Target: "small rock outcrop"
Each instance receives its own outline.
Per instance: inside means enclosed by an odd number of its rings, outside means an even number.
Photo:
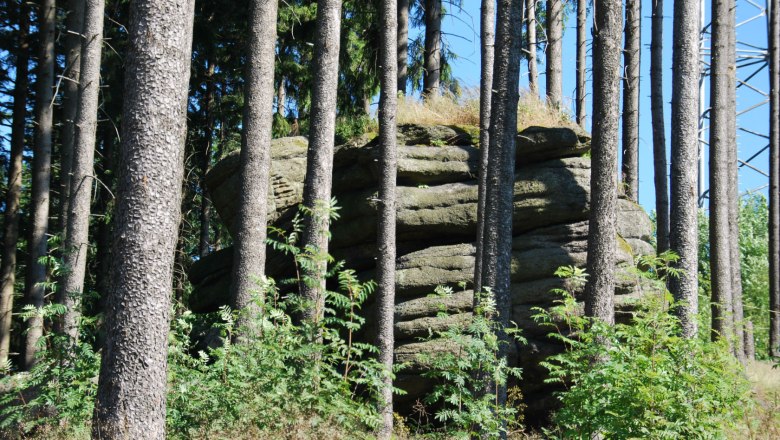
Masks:
[[[473,277],[476,227],[478,148],[474,147],[476,131],[458,127],[399,126],[398,167],[397,245],[396,362],[409,362],[410,368],[398,376],[398,385],[409,393],[398,398],[401,407],[417,398],[430,385],[419,376],[425,366],[419,364],[417,354],[446,349],[435,340],[420,340],[427,335],[467,321],[471,315],[472,291],[468,290]],[[558,298],[549,290],[566,286],[552,274],[562,265],[586,265],[590,186],[589,136],[570,129],[532,127],[518,134],[516,175],[514,185],[513,250],[512,262],[512,317],[530,343],[517,349],[517,360],[524,369],[523,390],[531,414],[540,414],[551,406],[550,387],[543,384],[544,371],[537,362],[561,347],[545,336],[550,331],[533,323],[534,307],[549,307]],[[332,225],[331,253],[366,278],[373,277],[376,230],[375,194],[378,175],[378,152],[375,142],[337,147],[334,159],[334,194],[341,207],[341,218]],[[269,221],[282,228],[289,224],[301,202],[306,164],[306,138],[282,138],[272,141],[272,165],[268,207]],[[641,207],[625,199],[618,200],[618,266],[617,307],[641,292],[640,283],[632,272],[635,255],[653,253],[651,221]],[[209,312],[227,303],[232,261],[232,247],[215,252],[192,265],[189,276],[194,288],[190,304],[194,312]],[[213,204],[232,234],[238,209],[238,152],[220,161],[205,179]],[[289,259],[269,251],[267,274],[278,277],[289,274]],[[452,287],[457,292],[446,298],[429,296],[439,284]]]

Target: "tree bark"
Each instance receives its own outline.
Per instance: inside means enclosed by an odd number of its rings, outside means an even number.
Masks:
[[[638,201],[638,154],[639,132],[639,102],[640,80],[641,38],[641,0],[627,0],[625,10],[626,19],[625,26],[625,42],[624,57],[625,75],[623,80],[622,149],[622,181],[626,196],[633,201]]]
[[[747,361],[755,361],[755,351],[754,332],[753,323],[750,321],[745,321],[744,332],[744,348],[745,356]]]
[[[205,94],[203,102],[203,110],[206,120],[204,131],[203,148],[201,152],[200,163],[201,172],[200,176],[199,185],[201,192],[200,220],[199,255],[202,258],[210,253],[210,235],[211,203],[207,191],[205,181],[211,160],[214,123],[214,86],[213,79],[215,68],[214,62],[209,60],[209,66],[206,75],[206,81]]]
[[[51,170],[51,156],[53,121],[53,88],[55,59],[54,48],[54,41],[56,9],[54,0],[44,0],[40,3],[39,16],[39,40],[40,48],[36,88],[36,121],[34,154],[32,176],[32,200],[31,209],[32,225],[28,247],[29,257],[26,284],[26,303],[39,309],[44,306],[45,288],[44,284],[47,279],[47,265],[39,260],[48,254],[47,232],[48,228]],[[33,367],[39,339],[43,331],[43,319],[38,315],[27,320],[27,331],[23,364],[24,370]]]
[[[440,92],[441,58],[441,22],[442,0],[425,0],[425,6],[424,16],[425,22],[425,41],[424,64],[423,96],[428,97],[437,96]]]
[[[485,213],[488,163],[489,155],[489,135],[491,111],[494,59],[495,27],[495,0],[482,0],[481,9],[481,67],[480,90],[480,158],[479,173],[478,196],[476,253],[474,279],[474,292],[481,292],[482,288],[481,278],[484,241]]]
[[[25,138],[26,112],[29,78],[29,39],[30,13],[26,3],[22,2],[19,7],[19,22],[18,45],[16,57],[13,111],[11,134],[11,148],[9,160],[8,184],[5,202],[5,208],[2,259],[0,265],[0,365],[5,365],[9,357],[10,339],[12,320],[14,286],[16,279],[17,246],[19,237],[20,201],[22,189],[23,155]]]
[[[380,54],[382,67],[379,114],[380,172],[377,222],[377,305],[379,329],[377,343],[379,350],[379,360],[385,370],[381,392],[380,409],[382,421],[377,438],[382,439],[391,439],[393,432],[393,383],[392,379],[394,344],[395,278],[396,250],[396,177],[397,173],[396,140],[396,118],[398,81],[397,64],[397,0],[384,0],[381,5],[382,28]]]
[[[286,80],[286,77],[282,76],[279,81],[277,92],[277,115],[283,118],[285,117],[286,109],[286,88],[285,84]]]
[[[620,56],[621,51],[622,23],[621,2],[616,0],[605,0],[597,3],[594,10],[593,91],[593,108],[591,192],[591,209],[588,240],[587,271],[589,276],[585,291],[585,312],[587,316],[596,318],[610,324],[614,323],[614,308],[613,301],[615,285],[614,264],[617,237],[616,220],[617,190],[617,148],[619,117],[619,87],[621,75]]]
[[[536,33],[538,24],[536,18],[536,0],[525,0],[526,4],[527,28],[527,49],[529,76],[529,90],[532,95],[538,98],[539,94],[537,56],[537,40]]]
[[[547,30],[547,51],[545,64],[546,66],[546,93],[548,105],[554,108],[560,108],[562,104],[562,44],[563,22],[563,10],[561,0],[547,0],[547,14],[546,18]]]
[[[63,331],[72,346],[78,341],[79,324],[81,313],[81,299],[83,295],[87,256],[89,245],[89,230],[92,190],[94,182],[94,154],[95,150],[100,81],[101,54],[103,39],[103,21],[105,5],[105,0],[87,0],[85,11],[83,33],[85,37],[81,59],[79,94],[79,103],[76,121],[76,141],[74,145],[72,169],[71,191],[68,197],[68,219],[63,250],[63,265],[65,272],[58,290],[58,302],[66,306],[66,311],[62,318]]]
[[[780,0],[771,0],[770,15],[769,50],[770,104],[770,175],[769,198],[769,281],[770,307],[769,355],[775,357],[780,356]]]
[[[110,439],[142,438],[147,439],[165,439],[168,334],[171,303],[172,267],[180,217],[187,107],[194,9],[194,0],[133,1],[130,5],[129,36],[130,45],[126,58],[125,82],[119,176],[111,280],[112,291],[107,302],[104,346],[92,430],[93,438]]]
[[[669,249],[669,216],[668,173],[669,169],[667,158],[664,114],[663,81],[663,12],[664,0],[653,0],[652,17],[651,60],[650,76],[651,86],[651,109],[653,140],[654,172],[654,179],[656,202],[656,220],[657,250],[659,254]]]
[[[405,95],[408,75],[408,68],[409,14],[409,6],[410,0],[398,0],[397,23],[397,74],[398,72],[397,87],[399,92]]]
[[[313,84],[311,103],[310,126],[310,140],[307,156],[307,169],[304,186],[304,206],[314,214],[307,219],[303,235],[302,247],[316,250],[315,263],[316,268],[305,271],[305,277],[310,278],[302,287],[302,296],[310,302],[310,306],[303,314],[303,319],[317,323],[322,319],[324,313],[326,260],[328,249],[329,209],[331,200],[333,157],[337,95],[338,64],[340,45],[341,0],[321,0],[318,4],[315,38],[313,77],[320,79]]]
[[[269,188],[271,157],[270,147],[272,135],[274,87],[273,82],[278,1],[253,0],[250,5],[250,30],[245,77],[245,92],[246,100],[243,125],[243,143],[240,155],[241,196],[238,232],[235,243],[232,301],[233,308],[247,311],[238,319],[239,327],[244,326],[249,330],[264,298],[261,284],[265,275],[267,216],[267,199]]]
[[[586,0],[577,0],[577,36],[576,40],[577,48],[576,71],[576,121],[579,126],[584,127],[585,114],[586,78],[586,63],[587,41],[586,31],[587,21],[587,4]]]
[[[698,331],[696,317],[698,310],[698,246],[697,223],[697,182],[699,79],[700,74],[699,61],[699,25],[700,3],[696,1],[674,0],[673,44],[671,169],[670,247],[680,258],[674,267],[683,271],[679,277],[674,277],[669,281],[670,290],[678,304],[676,311],[681,323],[683,336],[689,338],[695,337]]]

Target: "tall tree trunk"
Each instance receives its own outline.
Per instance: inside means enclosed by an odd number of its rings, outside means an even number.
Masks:
[[[562,44],[563,22],[563,9],[561,0],[547,0],[546,20],[547,30],[547,50],[545,63],[546,67],[546,93],[548,105],[556,108],[560,108],[562,104]]]
[[[98,175],[102,183],[98,186],[98,190],[95,211],[101,215],[97,228],[95,241],[96,245],[96,262],[95,285],[99,298],[100,303],[104,304],[110,290],[109,284],[111,255],[111,228],[113,216],[110,211],[112,206],[111,201],[113,197],[113,177],[116,171],[114,165],[114,129],[101,128],[102,149],[101,153],[102,157],[100,171]]]
[[[250,30],[245,77],[245,90],[246,102],[244,110],[242,145],[240,156],[241,196],[239,221],[234,253],[232,305],[236,310],[246,310],[239,321],[239,325],[251,326],[260,308],[255,300],[255,292],[260,291],[259,301],[263,300],[263,291],[256,281],[265,277],[267,214],[267,200],[269,188],[271,157],[270,145],[272,136],[274,87],[273,82],[278,1],[253,0],[250,5]]]
[[[780,0],[771,0],[770,15],[769,50],[770,104],[770,161],[769,212],[769,284],[770,308],[769,355],[775,357],[780,356]]]
[[[284,118],[286,113],[286,87],[285,85],[286,81],[286,77],[282,76],[279,80],[279,83],[277,91],[277,115]]]
[[[611,324],[615,322],[613,299],[615,287],[615,268],[617,184],[617,147],[619,120],[619,88],[621,75],[620,56],[621,51],[622,23],[621,2],[616,0],[604,0],[597,3],[594,11],[593,92],[593,122],[591,188],[591,209],[588,239],[587,269],[589,277],[585,290],[585,314]]]
[[[44,0],[40,3],[39,16],[39,39],[40,49],[36,88],[36,118],[35,139],[32,180],[32,226],[28,248],[29,252],[28,271],[26,282],[26,303],[39,309],[44,306],[45,284],[47,277],[47,265],[39,260],[48,254],[47,238],[49,209],[51,166],[51,156],[53,121],[53,87],[55,58],[54,49],[54,41],[56,9],[54,0]],[[38,315],[27,320],[27,331],[23,364],[23,369],[28,369],[34,365],[38,342],[43,333],[43,319]]]
[[[667,158],[664,114],[663,81],[663,12],[664,0],[650,0],[653,2],[652,17],[651,60],[650,76],[651,86],[651,106],[653,141],[654,171],[654,179],[656,202],[656,220],[657,250],[659,254],[669,249],[669,206],[668,183],[668,163]]]
[[[587,41],[586,31],[587,21],[587,0],[577,0],[577,35],[576,40],[577,48],[576,71],[576,120],[578,125],[584,127],[585,112],[586,80],[586,63]]]
[[[405,95],[407,82],[408,68],[409,14],[409,6],[410,0],[398,0],[397,21],[397,87],[399,92]]]
[[[536,0],[525,0],[526,4],[527,30],[527,49],[529,76],[529,90],[532,95],[538,98],[539,94],[537,56],[537,38],[536,33],[538,24],[536,18]]]
[[[10,337],[12,318],[14,288],[16,277],[17,248],[19,231],[19,210],[22,187],[23,157],[27,111],[27,101],[29,78],[29,39],[30,13],[26,3],[22,2],[19,7],[19,22],[18,45],[16,56],[14,95],[11,137],[11,148],[9,160],[8,184],[5,202],[4,226],[2,256],[0,263],[0,319],[0,365],[5,365],[9,357]]]
[[[206,76],[206,88],[203,105],[203,110],[206,117],[206,123],[204,129],[204,141],[200,159],[200,177],[199,184],[201,192],[201,203],[199,216],[200,224],[199,255],[203,259],[210,251],[210,235],[211,203],[207,191],[205,182],[211,159],[214,124],[214,86],[213,79],[215,68],[214,63],[210,61]]]
[[[76,141],[76,129],[75,124],[79,103],[79,84],[84,21],[85,0],[69,0],[67,5],[66,34],[65,41],[66,65],[64,74],[66,78],[62,83],[63,94],[62,115],[63,121],[61,134],[60,163],[60,225],[65,235],[68,223],[68,210],[74,146]]]
[[[324,312],[325,290],[326,256],[328,252],[328,235],[331,200],[335,120],[337,92],[338,62],[340,47],[341,0],[321,0],[318,4],[314,54],[313,77],[319,79],[313,86],[311,102],[310,129],[310,142],[307,155],[307,169],[304,187],[304,206],[310,210],[313,215],[307,220],[303,235],[302,245],[316,250],[319,255],[315,256],[315,268],[306,274],[310,281],[303,284],[302,296],[310,302],[310,306],[303,314],[304,319],[317,323],[321,320]]]
[[[710,261],[712,284],[712,339],[725,338],[731,343],[733,333],[732,300],[732,263],[739,264],[738,260],[732,261],[730,242],[733,238],[730,234],[730,169],[736,165],[730,161],[731,142],[729,124],[729,113],[734,113],[735,109],[730,107],[728,89],[735,87],[729,74],[731,58],[729,54],[729,41],[730,25],[728,16],[734,5],[732,0],[714,0],[712,4],[712,30],[710,96],[710,128],[709,133],[710,159],[709,189],[710,227]]]
[[[106,338],[100,372],[92,429],[93,438],[120,439],[130,438],[165,439],[167,364],[167,348],[171,302],[172,268],[180,216],[188,90],[193,29],[194,1],[155,0],[130,3],[129,38],[130,46],[125,60],[126,66],[121,145],[117,201],[111,281],[112,291],[107,301],[105,330]]]
[[[626,196],[633,201],[638,201],[638,155],[639,133],[639,102],[640,80],[641,38],[641,0],[627,0],[625,10],[626,17],[625,28],[625,44],[624,57],[625,75],[623,80],[622,149],[622,181]]]
[[[380,409],[382,421],[378,434],[378,439],[391,439],[393,431],[393,385],[391,373],[393,369],[395,293],[396,235],[396,178],[397,174],[396,139],[396,118],[398,81],[397,64],[397,0],[383,0],[381,13],[382,27],[380,53],[382,69],[379,114],[380,170],[377,234],[377,306],[379,327],[377,345],[379,349],[379,360],[386,372],[381,392]]]
[[[440,92],[441,58],[441,22],[442,0],[425,0],[425,6],[424,16],[425,22],[425,41],[424,64],[423,97],[437,96]]]
[[[697,183],[699,76],[699,27],[700,1],[674,0],[673,45],[671,170],[670,247],[680,258],[675,267],[683,271],[679,277],[673,277],[669,283],[671,292],[679,303],[676,312],[681,322],[683,336],[689,338],[695,337],[698,331],[696,317],[698,310],[698,247],[697,224]]]
[[[497,10],[493,87],[494,95],[491,104],[490,142],[486,190],[485,222],[482,255],[482,288],[490,288],[495,298],[499,324],[501,329],[499,337],[504,341],[499,348],[499,356],[504,359],[508,356],[509,338],[503,330],[508,325],[511,312],[510,283],[514,175],[517,128],[517,115],[522,27],[515,24],[520,23],[522,12],[522,0],[499,0]],[[506,386],[497,389],[496,402],[502,406],[506,400]]]
[[[89,229],[92,188],[94,183],[94,162],[99,94],[101,55],[103,39],[103,21],[105,5],[105,0],[87,0],[83,32],[85,38],[82,52],[79,94],[80,99],[76,122],[76,141],[74,145],[71,187],[69,196],[68,221],[65,237],[63,257],[63,265],[65,269],[58,292],[58,302],[66,306],[66,311],[62,318],[63,331],[72,345],[78,341],[78,326],[81,314],[81,298],[83,294],[87,255],[89,246]]]
[[[476,254],[474,280],[474,291],[479,293],[482,289],[481,277],[482,273],[482,250],[484,246],[485,208],[486,202],[487,176],[489,153],[489,135],[491,111],[494,59],[495,29],[495,0],[482,0],[481,9],[481,67],[480,90],[480,157],[478,195]]]

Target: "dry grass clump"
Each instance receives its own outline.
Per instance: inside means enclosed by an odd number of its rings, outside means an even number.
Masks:
[[[450,94],[435,97],[424,102],[416,98],[400,96],[398,101],[397,116],[397,124],[446,125],[462,125],[479,126],[479,90],[471,88],[465,91],[461,97],[456,97]],[[541,99],[524,89],[520,95],[518,106],[518,131],[531,126],[555,127],[566,126],[573,128],[577,126],[566,111],[548,107]]]
[[[754,405],[747,413],[737,429],[730,433],[729,437],[735,439],[780,439],[780,369],[773,368],[773,363],[765,361],[752,361],[746,368],[747,375],[752,385]]]

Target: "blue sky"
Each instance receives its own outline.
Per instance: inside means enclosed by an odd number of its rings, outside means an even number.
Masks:
[[[479,85],[479,0],[464,0],[462,10],[448,5],[450,16],[445,17],[443,29],[447,43],[460,58],[452,63],[455,76],[467,87]],[[640,89],[639,201],[649,211],[653,209],[655,201],[652,164],[652,129],[650,121],[649,78],[649,47],[651,27],[651,1],[645,0],[643,4],[642,25],[642,73]],[[743,23],[737,29],[738,49],[742,55],[755,56],[755,47],[766,47],[767,24],[765,16],[757,16],[760,12],[756,5],[764,6],[765,0],[737,0],[737,23]],[[566,102],[572,113],[575,93],[575,22],[573,13],[565,25],[563,45],[563,90]],[[665,0],[664,41],[665,108],[667,143],[670,139],[670,116],[672,41],[672,16],[673,0]],[[768,92],[768,69],[763,69],[751,79],[748,86],[737,88],[738,113],[765,101],[764,97],[749,87],[753,87],[764,92]],[[768,105],[762,105],[738,116],[738,125],[747,130],[758,133],[768,134]],[[738,134],[739,158],[745,161],[766,145],[766,139],[741,130]],[[740,172],[740,189],[743,193],[765,186],[768,178],[747,167],[741,167]],[[765,172],[768,168],[768,151],[751,160],[751,164]],[[738,77],[745,79],[758,68],[758,64],[738,69]],[[527,87],[527,64],[522,62],[521,87]],[[542,91],[544,88],[544,59],[541,55],[539,68]],[[589,72],[587,114],[591,113],[590,76]],[[710,1],[706,1],[706,23],[710,20]],[[758,190],[766,195],[766,188]],[[539,8],[546,2],[539,1]],[[704,47],[710,47],[707,40]],[[588,118],[585,125],[591,124]],[[705,89],[708,95],[708,84]]]

